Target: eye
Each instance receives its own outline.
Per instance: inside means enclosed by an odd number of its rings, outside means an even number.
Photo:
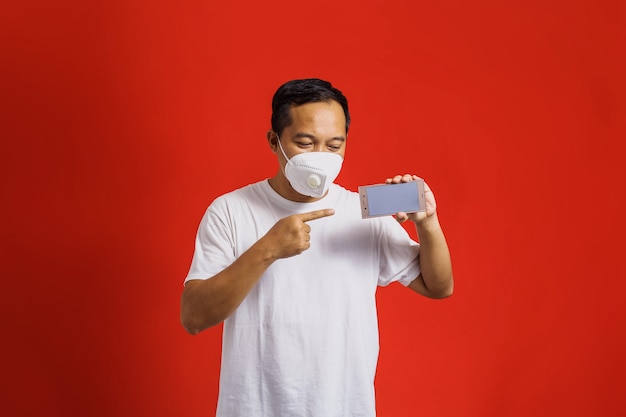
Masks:
[[[304,148],[312,145],[312,143],[310,142],[296,142],[297,146]]]
[[[327,147],[328,149],[334,152],[340,151],[342,147],[342,144],[331,144],[327,145]]]

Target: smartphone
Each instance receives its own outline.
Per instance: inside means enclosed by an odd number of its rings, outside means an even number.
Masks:
[[[360,198],[362,217],[363,219],[388,215],[393,215],[399,212],[411,213],[425,211],[425,201],[424,180],[411,181],[411,182],[395,184],[383,184],[364,186],[359,186],[358,191]]]

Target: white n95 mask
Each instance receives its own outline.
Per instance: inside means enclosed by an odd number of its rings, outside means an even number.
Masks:
[[[284,173],[287,179],[291,185],[298,193],[309,196],[319,198],[323,196],[337,177],[342,167],[343,159],[340,155],[334,153],[317,151],[313,152],[306,152],[294,155],[290,160],[286,155],[280,142],[280,138],[277,137],[279,146],[283,155],[288,162],[285,166]]]

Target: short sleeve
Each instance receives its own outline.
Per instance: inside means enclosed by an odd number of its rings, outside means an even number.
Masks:
[[[420,245],[412,239],[407,232],[396,220],[391,217],[381,218],[380,255],[380,266],[378,286],[386,286],[393,282],[399,282],[406,287],[420,274],[419,257]]]
[[[206,211],[200,223],[196,236],[194,253],[189,272],[184,282],[195,279],[207,279],[212,277],[226,268],[233,263],[235,259],[234,250],[234,241],[231,230],[228,226],[227,217],[222,214],[218,204],[214,202]]]

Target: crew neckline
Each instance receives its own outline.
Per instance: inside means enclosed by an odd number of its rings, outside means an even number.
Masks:
[[[325,196],[318,200],[313,202],[299,202],[290,200],[284,197],[274,190],[269,183],[269,178],[262,182],[262,185],[271,201],[279,206],[291,211],[302,212],[323,208],[334,208],[337,192],[336,192],[338,185],[333,183],[329,188],[328,192]]]

